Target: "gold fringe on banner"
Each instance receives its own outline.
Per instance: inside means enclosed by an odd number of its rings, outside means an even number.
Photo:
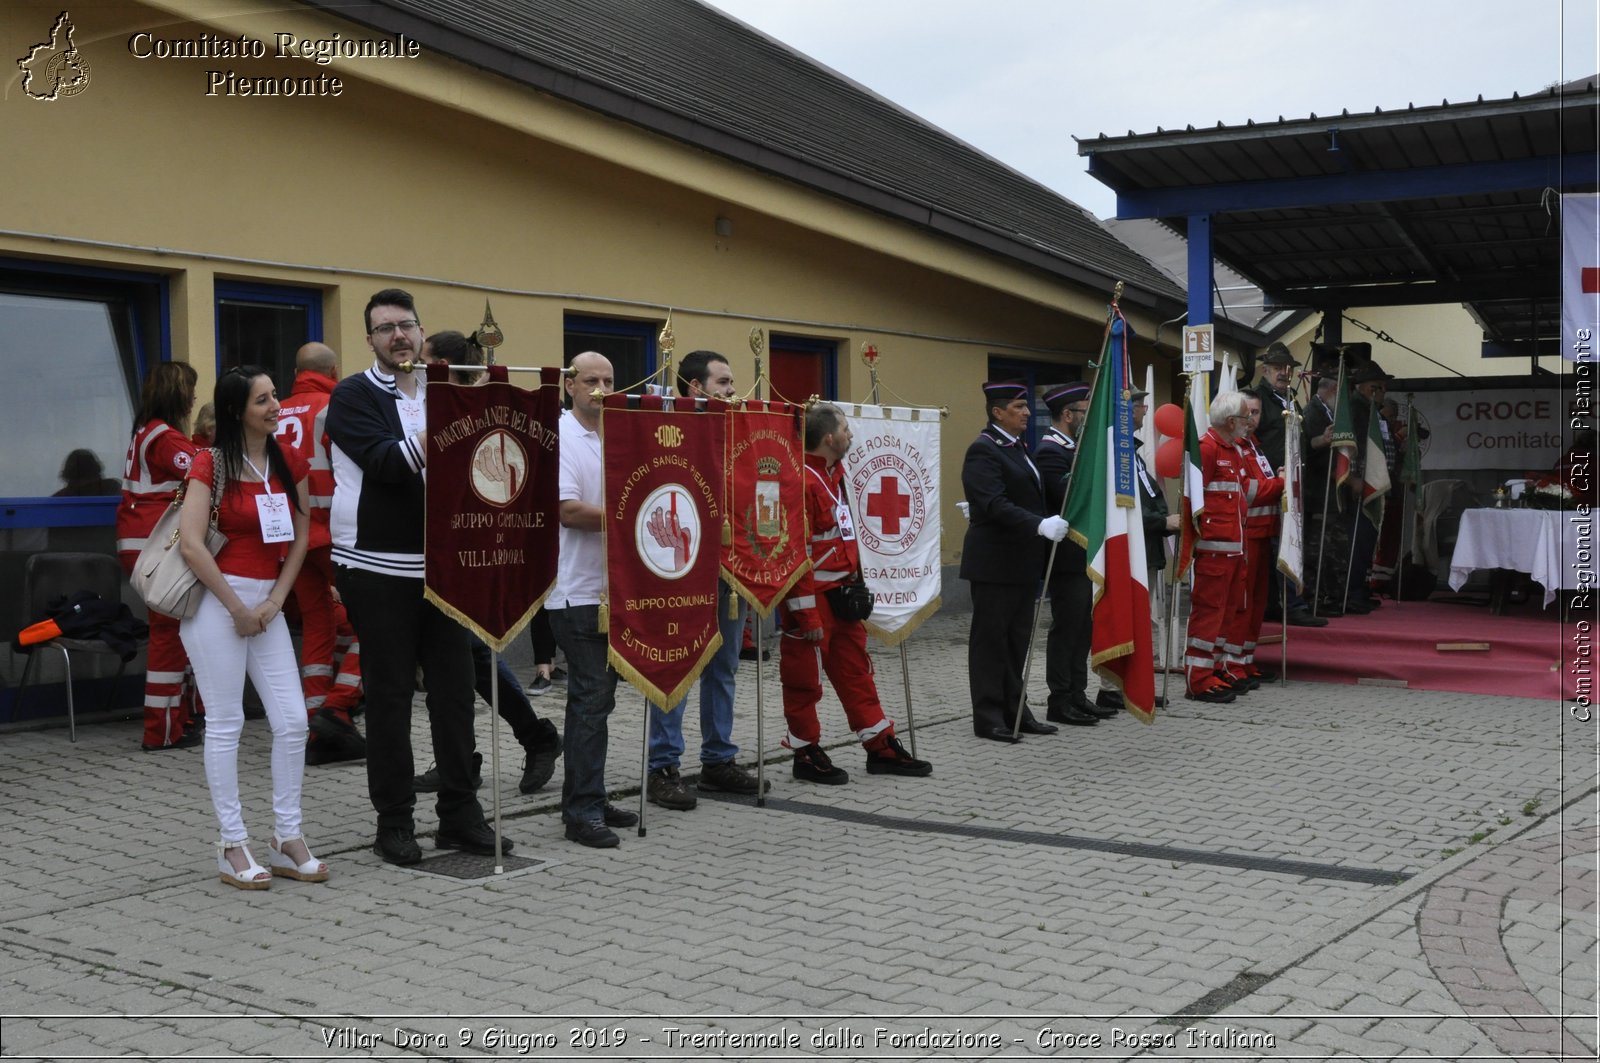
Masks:
[[[435,593],[433,589],[425,584],[423,597],[443,613],[456,621],[489,646],[497,653],[503,653],[517,638],[531,621],[532,616],[540,609],[554,586],[553,582],[530,608],[517,619],[507,634],[502,638],[492,636],[475,621]]]
[[[720,631],[714,633],[707,646],[684,679],[671,692],[663,692],[641,674],[615,651],[608,643],[607,651],[608,661],[612,668],[650,702],[663,711],[672,711],[677,704],[682,701],[698,679],[711,658],[722,645]]]

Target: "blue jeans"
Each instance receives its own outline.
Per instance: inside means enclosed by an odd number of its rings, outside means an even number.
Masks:
[[[593,822],[602,820],[606,794],[604,777],[608,740],[608,718],[614,706],[618,675],[607,662],[607,635],[598,631],[598,606],[590,605],[548,610],[553,634],[567,658],[568,682],[565,716],[565,772],[562,796],[562,817],[566,822]]]
[[[719,582],[718,621],[723,645],[706,665],[699,679],[702,744],[700,758],[703,765],[733,761],[740,750],[731,741],[735,688],[747,603],[733,594],[725,582]],[[653,772],[666,767],[677,767],[684,751],[683,720],[688,701],[687,697],[670,712],[663,712],[652,704],[649,710],[649,739],[648,770]],[[730,599],[737,604],[737,616],[728,616]]]

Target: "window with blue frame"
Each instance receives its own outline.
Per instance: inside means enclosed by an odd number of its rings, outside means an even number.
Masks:
[[[216,329],[217,375],[242,365],[259,365],[272,374],[279,396],[287,396],[293,388],[295,352],[305,343],[322,340],[322,290],[234,281],[217,281],[214,288]]]
[[[120,480],[139,383],[147,366],[166,356],[165,279],[156,275],[0,259],[0,357],[12,372],[5,388],[0,390],[0,415],[6,427],[7,459],[0,467],[0,496],[8,503],[32,499],[34,506],[7,505],[0,526],[12,541],[0,543],[3,549],[21,549],[13,532],[21,526],[44,528],[61,512],[104,508],[92,499],[114,493],[107,481]],[[61,499],[41,505],[42,499]]]
[[[657,370],[657,337],[662,323],[634,319],[614,318],[567,313],[564,318],[563,364],[569,363],[576,354],[594,351],[606,356],[612,365],[616,390],[639,390],[638,385]]]

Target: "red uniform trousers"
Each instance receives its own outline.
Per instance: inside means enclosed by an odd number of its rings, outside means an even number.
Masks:
[[[884,714],[876,692],[872,662],[867,652],[866,631],[860,622],[837,622],[824,594],[817,593],[815,610],[823,631],[820,642],[806,641],[791,624],[781,641],[780,673],[784,710],[789,734],[782,744],[791,749],[820,742],[820,728],[816,707],[822,697],[821,670],[825,672],[842,704],[850,727],[865,745],[880,735],[893,735],[893,725]]]
[[[1255,649],[1271,594],[1271,575],[1276,559],[1269,549],[1272,540],[1264,538],[1249,538],[1245,540],[1246,560],[1242,575],[1242,588],[1225,641],[1224,650],[1229,672],[1236,675],[1254,675],[1257,671],[1254,666]]]
[[[331,708],[344,721],[349,722],[349,711],[361,700],[361,680],[359,647],[342,604],[334,600],[331,545],[309,550],[293,588],[293,595],[299,611],[302,635],[301,656],[302,687],[308,714],[313,715],[322,707]]]
[[[1193,561],[1194,574],[1186,651],[1184,661],[1189,692],[1198,692],[1209,685],[1209,677],[1226,665],[1223,647],[1228,627],[1243,593],[1243,578],[1246,561],[1245,553],[1197,551]]]
[[[148,615],[149,633],[144,700],[144,724],[142,745],[153,748],[169,747],[183,736],[192,718],[203,716],[204,710],[189,665],[188,657],[179,637],[179,620],[151,610]],[[123,551],[118,556],[126,572],[130,575],[138,556],[136,552]]]

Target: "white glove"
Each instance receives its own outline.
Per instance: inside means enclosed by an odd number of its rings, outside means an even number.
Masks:
[[[1057,543],[1063,540],[1066,536],[1069,528],[1068,523],[1065,519],[1059,516],[1048,516],[1043,519],[1039,525],[1037,531],[1040,536]]]

